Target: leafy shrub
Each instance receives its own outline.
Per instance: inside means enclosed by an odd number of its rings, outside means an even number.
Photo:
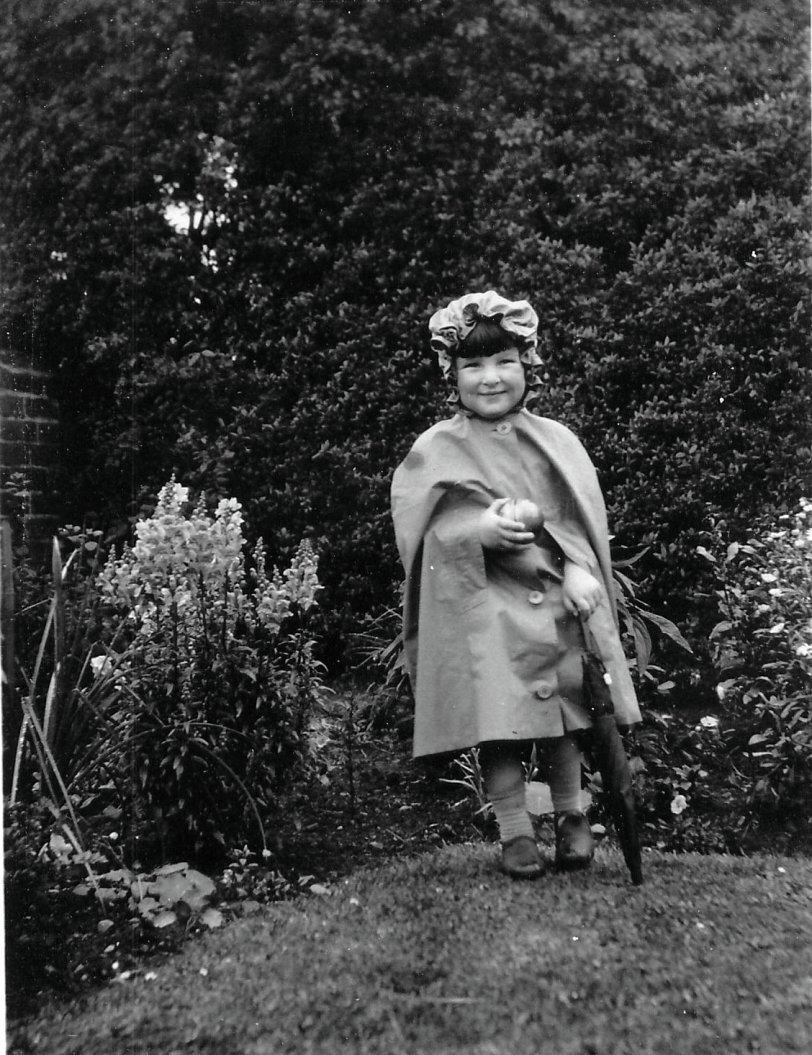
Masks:
[[[218,879],[217,888],[221,900],[245,911],[245,902],[257,904],[281,900],[292,895],[297,891],[297,887],[276,870],[270,867],[268,862],[246,845],[229,850],[227,864]]]
[[[812,502],[804,498],[797,509],[743,544],[733,542],[717,556],[703,548],[702,556],[713,564],[718,583],[716,594],[723,619],[712,630],[713,655],[720,680],[717,687],[725,719],[751,780],[747,798],[749,809],[782,817],[806,811],[812,782],[812,560]]]
[[[20,6],[0,30],[2,142],[9,144],[0,191],[8,214],[10,281],[4,319],[10,342],[58,369],[70,449],[68,515],[78,517],[105,495],[104,517],[120,517],[130,499],[177,472],[199,490],[241,495],[252,529],[272,540],[271,561],[289,561],[300,537],[311,537],[322,558],[331,660],[338,663],[357,618],[390,607],[400,575],[387,509],[390,473],[416,434],[441,412],[443,397],[425,341],[429,311],[466,288],[499,288],[537,304],[548,368],[545,410],[581,434],[600,471],[619,548],[648,551],[638,570],[655,607],[673,619],[691,618],[701,639],[713,614],[695,604],[696,585],[708,569],[694,547],[715,519],[741,532],[766,500],[789,503],[800,495],[812,447],[805,409],[809,320],[806,6],[792,0],[668,4],[427,0],[420,4],[215,3],[158,8],[144,1],[94,0],[80,20],[62,5]],[[167,205],[189,216],[184,231],[168,222]],[[126,101],[139,96],[138,121]]]
[[[694,720],[670,711],[645,710],[641,727],[633,732],[628,745],[638,807],[642,839],[645,845],[672,852],[740,852],[745,844],[749,820],[746,804],[746,783],[734,764],[730,746],[723,733],[717,716],[708,714]]]
[[[89,835],[87,850],[80,848],[70,829],[46,803],[42,801],[6,807],[4,821],[4,859],[6,926],[6,976],[9,1013],[13,1018],[33,1010],[44,990],[71,997],[92,985],[113,978],[127,980],[145,954],[175,950],[186,933],[221,927],[224,916],[216,904],[229,882],[217,884],[183,862],[162,866],[151,872],[128,868],[121,860],[118,834],[111,823],[104,832],[99,825]],[[264,863],[262,889],[283,896],[290,886]],[[248,851],[244,847],[238,856],[243,861]]]
[[[71,538],[77,544],[65,561],[58,538],[52,541],[50,583],[32,570],[27,560],[15,566],[15,580],[25,582],[27,589],[15,618],[14,690],[3,716],[4,733],[11,734],[15,751],[10,769],[10,803],[40,797],[55,810],[64,809],[71,819],[74,838],[82,839],[71,789],[96,772],[96,747],[102,716],[113,705],[118,692],[114,663],[93,656],[99,630],[98,595],[93,586],[93,573],[97,566],[98,542],[81,532]],[[34,633],[18,649],[15,644],[20,630]],[[42,587],[50,586],[50,598]]]
[[[156,825],[164,845],[201,852],[247,836],[247,827],[265,843],[263,822],[286,775],[304,758],[309,711],[318,683],[318,668],[306,624],[318,592],[317,559],[308,543],[303,541],[286,572],[267,571],[261,540],[254,547],[250,569],[245,569],[241,506],[233,499],[220,501],[212,517],[201,503],[188,512],[188,489],[172,480],[162,488],[154,514],[136,525],[136,541],[118,557],[112,555],[98,577],[109,637],[124,633],[122,646],[111,647],[107,660],[114,668],[119,690],[116,710],[107,713],[107,744],[96,765],[116,783],[118,773],[128,774],[133,805],[124,809],[132,832],[139,832],[139,821]]]
[[[72,997],[88,985],[109,979],[119,966],[121,954],[131,959],[141,952],[175,947],[178,934],[141,925],[134,927],[124,898],[109,899],[103,906],[97,897],[76,892],[88,883],[88,869],[116,868],[115,861],[101,850],[79,851],[64,836],[65,830],[48,805],[41,800],[5,806],[4,815],[4,868],[7,1011],[12,1018],[35,1010],[40,992],[48,990]],[[99,838],[97,846],[107,841]]]
[[[752,846],[781,843],[784,849],[807,845],[810,834],[807,806],[812,785],[812,576],[809,553],[812,548],[812,503],[803,498],[795,512],[756,524],[748,541],[723,543],[724,523],[698,547],[698,557],[708,565],[719,613],[723,616],[710,633],[709,650],[715,668],[716,694],[700,717],[650,707],[631,741],[643,826],[651,843],[668,850],[739,851]]]

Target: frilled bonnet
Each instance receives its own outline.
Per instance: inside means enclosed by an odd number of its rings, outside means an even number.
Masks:
[[[540,366],[542,362],[537,352],[538,336],[538,316],[527,300],[509,301],[493,290],[481,293],[470,293],[450,302],[447,306],[434,313],[429,320],[430,343],[437,356],[442,373],[447,379],[452,375],[453,358],[459,345],[471,332],[481,318],[494,320],[508,333],[517,338],[516,344],[522,361],[531,369]]]

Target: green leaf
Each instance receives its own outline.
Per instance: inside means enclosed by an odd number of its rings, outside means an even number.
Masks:
[[[679,629],[673,622],[662,616],[646,611],[640,612],[644,619],[658,628],[662,633],[685,651],[692,654],[693,650]]]
[[[177,915],[174,911],[168,910],[164,910],[153,916],[148,917],[153,926],[157,929],[163,929],[176,923],[178,919]]]
[[[649,663],[651,652],[651,638],[645,624],[639,616],[635,614],[632,618],[633,628],[633,632],[638,669],[640,675],[644,674]]]

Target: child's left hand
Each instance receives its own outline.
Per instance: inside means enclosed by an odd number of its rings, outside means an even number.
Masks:
[[[564,607],[572,615],[578,617],[589,617],[596,609],[603,595],[603,589],[600,582],[592,574],[571,561],[567,561],[565,565],[564,577],[562,589]]]

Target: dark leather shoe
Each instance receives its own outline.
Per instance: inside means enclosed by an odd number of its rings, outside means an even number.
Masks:
[[[530,836],[520,835],[502,844],[502,870],[514,878],[537,878],[544,874],[544,866],[535,841]]]
[[[557,868],[564,870],[571,870],[585,868],[591,863],[594,853],[594,841],[589,823],[585,815],[578,812],[570,812],[557,815],[555,821],[556,850],[555,863]]]

